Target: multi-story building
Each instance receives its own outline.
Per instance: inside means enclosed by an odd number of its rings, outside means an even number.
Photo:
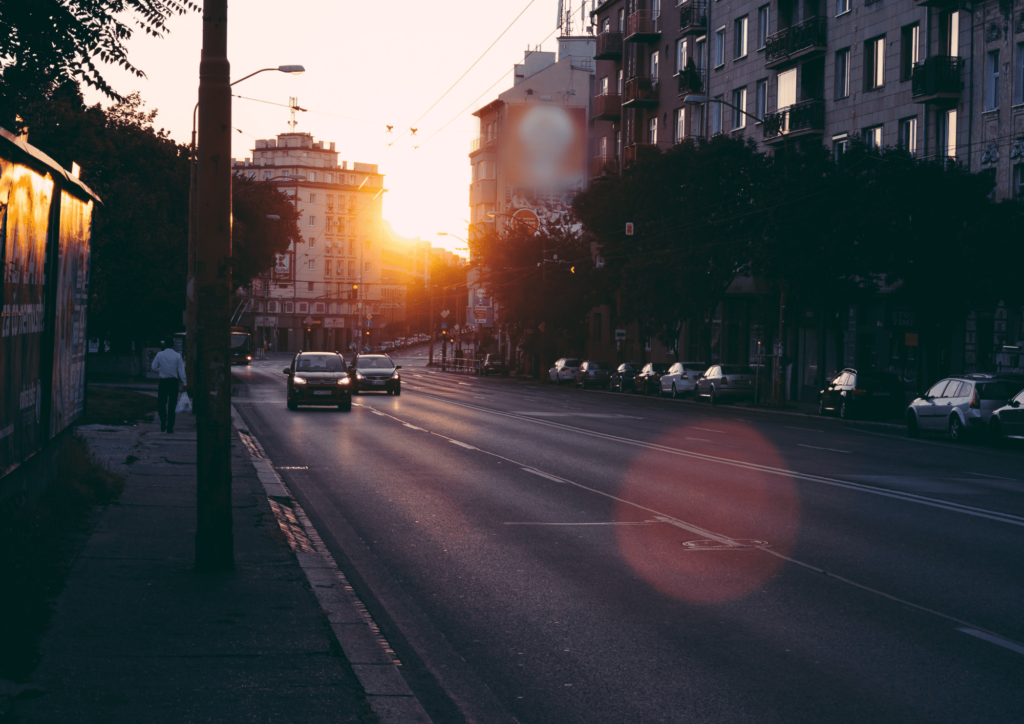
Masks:
[[[346,350],[369,329],[371,345],[387,335],[387,324],[402,319],[406,279],[410,264],[405,246],[392,235],[382,220],[383,178],[375,164],[340,162],[333,142],[326,146],[308,133],[281,133],[275,139],[257,140],[252,158],[234,162],[235,171],[262,181],[272,181],[295,201],[303,240],[279,256],[274,270],[255,286],[253,302],[242,321],[258,329],[257,340],[268,339],[277,350],[319,349]]]

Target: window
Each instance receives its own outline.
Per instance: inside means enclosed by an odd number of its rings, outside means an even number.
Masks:
[[[620,68],[617,75],[617,88],[616,93],[621,96],[623,92],[624,76],[624,71]]]
[[[607,95],[609,88],[609,78],[606,76],[601,78],[600,83],[600,95]]]
[[[615,152],[616,158],[621,158],[622,154],[622,136],[621,131],[615,131]]]
[[[746,96],[747,92],[745,87],[733,91],[732,105],[736,107],[733,110],[733,130],[746,128]]]
[[[625,12],[624,8],[620,8],[618,12],[618,29],[621,33],[625,31]]]
[[[712,135],[716,135],[721,133],[723,129],[722,120],[722,102],[723,98],[720,94],[713,99],[715,102],[711,103]]]
[[[609,33],[611,26],[611,21],[609,17],[605,17],[602,23],[602,33]]]
[[[681,38],[676,41],[676,47],[675,70],[676,74],[680,73],[685,67],[688,54],[688,38]]]
[[[309,199],[309,203],[314,204],[312,203],[316,203],[316,195],[315,193],[311,193]]]
[[[954,108],[945,112],[939,119],[939,153],[949,158],[956,159],[957,112]]]
[[[777,91],[777,108],[781,110],[796,104],[796,82],[797,70],[794,68],[778,74],[777,79],[778,84]]]
[[[703,69],[706,67],[707,55],[707,42],[706,37],[702,37],[695,40],[694,57],[695,64],[698,69]]]
[[[999,109],[999,80],[1000,76],[999,61],[999,50],[988,51],[986,58],[985,77],[985,93],[984,108],[986,111]]]
[[[851,4],[850,0],[836,0],[836,15],[838,16],[843,14],[849,12],[851,8]]]
[[[325,275],[331,275],[331,260],[327,259],[329,260],[325,260],[324,265],[324,269]]]
[[[885,40],[883,36],[865,42],[864,58],[865,68],[865,90],[872,90],[880,88],[884,85],[884,60]]]
[[[832,140],[833,146],[833,154],[834,160],[838,162],[841,157],[849,150],[850,142],[848,134],[844,133],[833,136]]]
[[[1020,200],[1024,200],[1024,164],[1018,164],[1014,166],[1013,171],[1012,190],[1013,198]]]
[[[766,5],[759,8],[758,13],[758,49],[765,49],[767,42],[767,38],[769,34],[769,6]]]
[[[308,263],[308,267],[311,271],[315,270],[315,259],[310,259]]]
[[[365,272],[369,272],[371,267],[370,262],[365,262],[364,265],[364,270]]]
[[[675,110],[674,135],[674,143],[679,144],[686,138],[686,109],[684,107]]]
[[[911,79],[914,65],[919,62],[920,34],[920,29],[919,24],[916,23],[903,27],[901,31],[901,57],[900,80],[907,81]]]
[[[309,219],[309,226],[315,226],[316,220],[315,222],[316,218],[315,216],[310,216]]]
[[[333,174],[327,172],[326,177],[326,182],[330,184],[331,183],[333,183]]]
[[[744,16],[734,21],[734,59],[739,59],[745,57],[748,51],[747,45],[748,45],[747,33],[748,27],[748,17]]]
[[[599,145],[599,157],[603,160],[607,160],[607,142],[608,140],[606,136],[602,136],[600,140]]]
[[[850,93],[850,49],[846,48],[838,51],[836,54],[835,67],[835,95],[836,99],[841,99],[849,97]]]
[[[307,175],[308,175],[308,180],[312,182],[316,182],[316,173],[312,171],[309,171]]]
[[[648,123],[647,143],[653,145],[657,145],[657,117],[650,119]]]
[[[715,34],[714,55],[714,65],[716,68],[724,65],[725,59],[726,28],[723,26],[717,30]]]
[[[768,82],[768,78],[757,80],[755,88],[756,96],[756,103],[755,114],[758,119],[763,121],[767,110]]]
[[[878,150],[882,149],[882,135],[883,125],[878,125],[876,126],[868,127],[863,130],[863,140],[869,149]]]
[[[1024,103],[1024,42],[1017,44],[1016,49],[1014,83],[1014,104],[1020,104]]]
[[[916,155],[917,122],[917,116],[900,120],[899,125],[899,145],[912,156]]]
[[[951,11],[942,18],[942,24],[941,29],[943,34],[942,43],[946,55],[954,57],[959,55],[959,11]]]
[[[273,178],[274,172],[272,171],[266,171],[264,176],[265,180],[269,180],[269,179]]]
[[[352,277],[355,276],[355,262],[352,260],[348,260],[348,276]]]
[[[315,288],[315,282],[307,282],[307,291],[313,292]],[[307,304],[300,304],[300,311],[305,313]]]
[[[659,60],[660,58],[659,51],[653,51],[650,56],[650,62],[649,66],[650,72],[650,78],[655,82],[657,82],[659,75]]]

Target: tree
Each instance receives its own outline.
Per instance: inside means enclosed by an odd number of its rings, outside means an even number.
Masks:
[[[30,108],[57,87],[67,82],[91,86],[115,101],[125,100],[106,82],[95,61],[122,67],[140,78],[145,74],[128,60],[126,44],[137,28],[157,38],[169,31],[165,23],[173,16],[200,10],[199,4],[186,0],[23,0],[4,3],[0,16],[0,125],[20,133],[16,118],[31,113]]]
[[[256,181],[243,174],[235,174],[233,178],[232,195],[232,287],[249,287],[253,278],[271,268],[275,262],[275,255],[287,251],[289,244],[297,244],[303,240],[298,226],[299,212],[288,196],[276,188],[272,181]],[[270,220],[268,216],[278,216]]]

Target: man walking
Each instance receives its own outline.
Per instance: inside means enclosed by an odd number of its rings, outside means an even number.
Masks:
[[[161,351],[155,355],[152,364],[152,370],[158,372],[160,378],[158,389],[158,413],[161,425],[161,430],[173,434],[178,396],[178,381],[187,386],[185,367],[182,357],[174,350],[169,341],[161,341]]]

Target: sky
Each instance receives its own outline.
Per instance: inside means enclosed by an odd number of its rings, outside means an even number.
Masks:
[[[296,64],[306,67],[304,75],[265,72],[234,86],[233,113],[233,158],[251,157],[255,139],[271,138],[288,130],[290,96],[309,112],[297,113],[297,131],[312,133],[316,140],[335,141],[340,160],[379,164],[385,179],[384,217],[401,236],[416,236],[454,251],[466,245],[452,236],[438,237],[437,232],[466,237],[470,172],[468,152],[479,125],[472,112],[512,86],[512,69],[529,47],[557,51],[558,0],[396,0],[364,2],[349,0],[248,0],[229,4],[229,57],[232,80],[262,68]],[[167,36],[157,39],[137,31],[127,44],[130,61],[147,75],[141,79],[113,66],[100,65],[106,79],[121,94],[139,91],[148,109],[158,109],[155,126],[167,129],[175,140],[188,144],[192,125],[191,112],[197,98],[202,25],[199,13],[172,18]],[[565,7],[574,9],[575,31],[580,29],[581,0],[564,0]],[[508,27],[507,31],[460,82],[459,78]],[[108,104],[108,99],[87,90],[86,102]]]

